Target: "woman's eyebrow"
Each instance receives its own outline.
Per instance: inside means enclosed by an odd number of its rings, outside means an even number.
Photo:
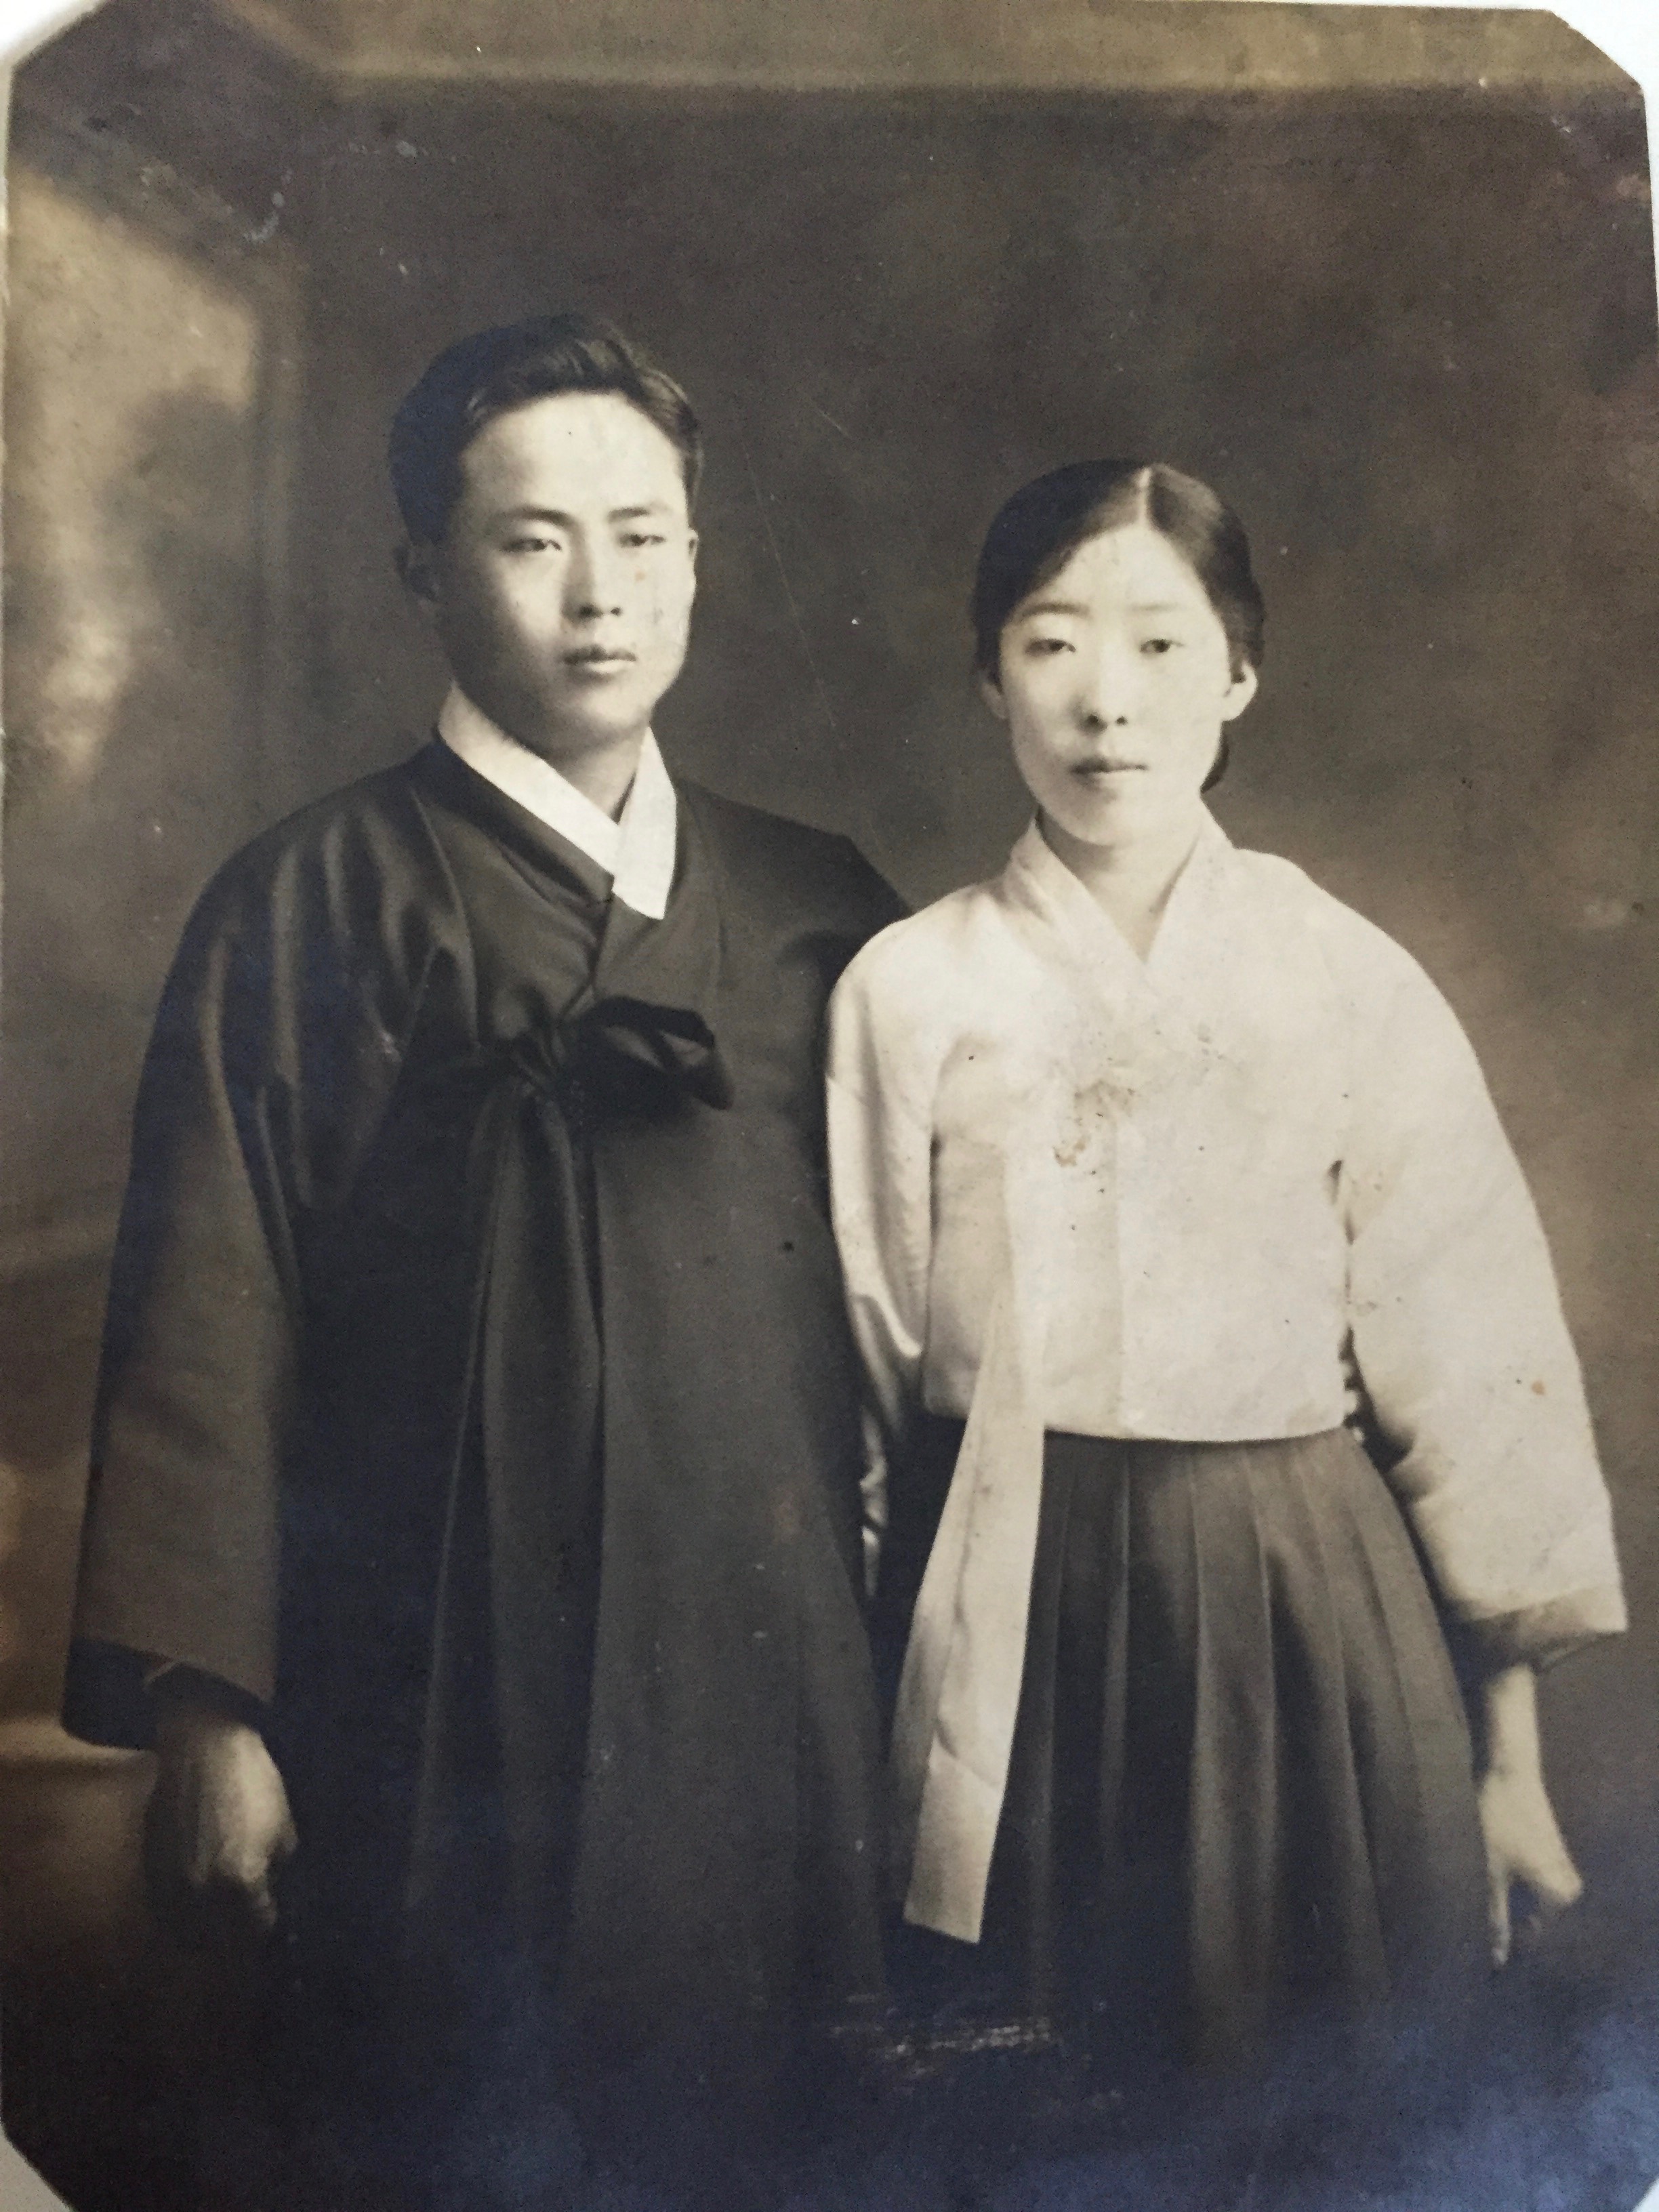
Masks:
[[[1059,614],[1086,618],[1090,610],[1081,603],[1050,598],[1031,602],[1019,608],[1015,619],[1024,620],[1038,616]]]
[[[1050,598],[1035,601],[1019,608],[1015,620],[1024,621],[1040,616],[1062,615],[1086,619],[1092,610],[1083,603]],[[1186,611],[1182,602],[1174,601],[1133,602],[1126,611],[1132,616],[1165,614],[1180,614]]]

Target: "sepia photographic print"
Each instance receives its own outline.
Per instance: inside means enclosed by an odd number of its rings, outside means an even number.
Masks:
[[[0,2203],[93,2212],[1636,2212],[1659,2173],[1659,1167],[1658,343],[1649,146],[1640,84],[1580,30],[1545,12],[1206,0],[108,0],[61,14],[12,73],[7,170],[0,1231]]]

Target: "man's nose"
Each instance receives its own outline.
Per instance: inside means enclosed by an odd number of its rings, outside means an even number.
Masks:
[[[621,550],[585,541],[574,547],[566,573],[566,610],[573,618],[594,619],[621,612],[625,557]]]

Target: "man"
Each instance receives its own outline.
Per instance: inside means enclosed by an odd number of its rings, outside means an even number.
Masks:
[[[66,1721],[92,1739],[157,1745],[152,1875],[174,1904],[273,1917],[272,1875],[297,1845],[278,1890],[312,1989],[385,1998],[393,1961],[530,1957],[588,2041],[633,2050],[668,2024],[710,2035],[839,2007],[878,1987],[875,1717],[860,1609],[858,1399],[823,1199],[819,1025],[841,967],[898,905],[850,845],[672,781],[649,726],[684,660],[694,591],[698,427],[683,392],[615,331],[564,314],[468,337],[434,361],[396,417],[390,463],[408,533],[402,572],[455,678],[426,749],[273,829],[228,864],[192,916],[163,1000],[143,1083],[110,1307]]]

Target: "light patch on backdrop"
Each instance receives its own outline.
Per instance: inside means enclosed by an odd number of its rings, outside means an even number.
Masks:
[[[13,541],[28,549],[27,565],[8,574],[15,695],[30,700],[31,715],[9,733],[24,779],[83,787],[97,771],[129,684],[142,670],[163,616],[145,550],[157,526],[174,518],[210,533],[222,556],[246,562],[255,527],[247,485],[179,477],[176,456],[155,428],[173,404],[241,421],[254,404],[259,330],[246,303],[214,286],[206,273],[107,210],[95,210],[30,169],[19,170],[12,181],[10,296],[15,324],[6,395],[9,495],[19,521]],[[130,339],[112,359],[104,334],[114,327]]]

